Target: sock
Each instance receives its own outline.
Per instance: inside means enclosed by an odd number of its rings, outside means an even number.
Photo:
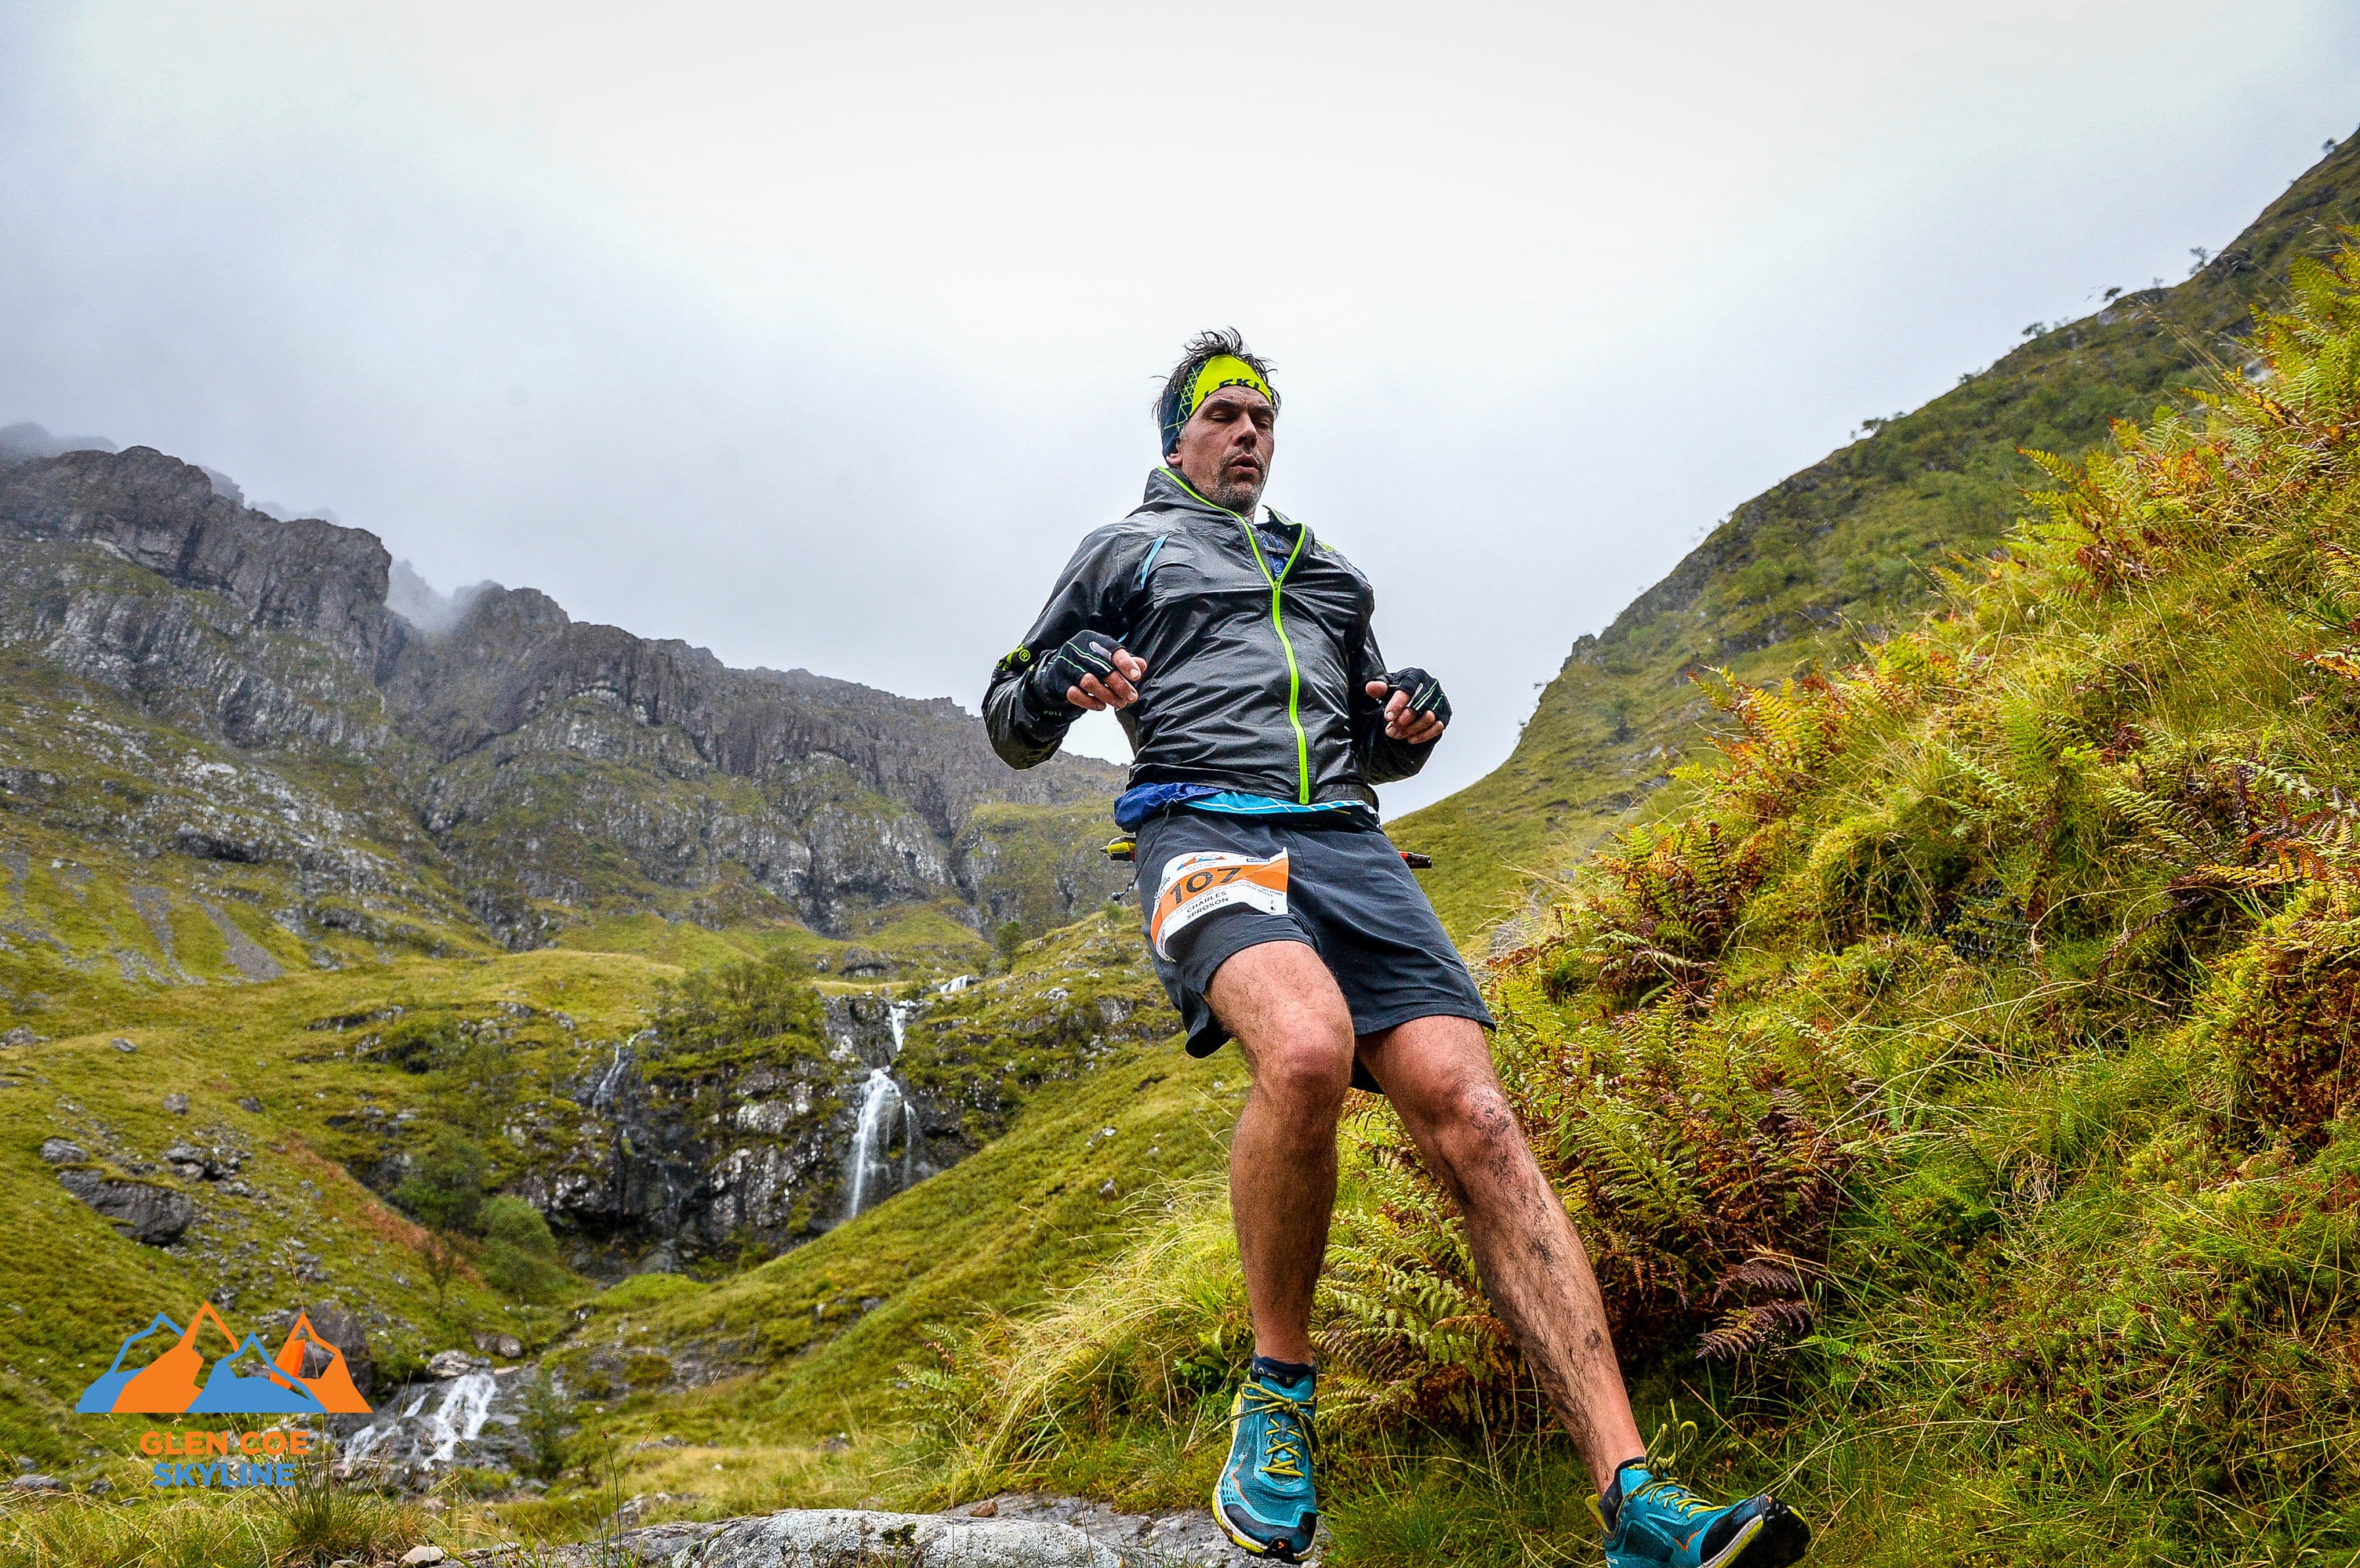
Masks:
[[[1285,1362],[1256,1355],[1251,1361],[1251,1376],[1257,1380],[1273,1381],[1291,1385],[1310,1379],[1314,1377],[1315,1368],[1312,1365]]]

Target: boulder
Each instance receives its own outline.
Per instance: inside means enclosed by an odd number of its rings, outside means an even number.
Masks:
[[[21,1025],[10,1029],[4,1034],[0,1034],[0,1045],[14,1048],[28,1047],[40,1042],[41,1039],[29,1027]]]
[[[45,1161],[53,1165],[77,1164],[86,1162],[89,1157],[82,1147],[65,1138],[53,1137],[43,1141],[38,1149],[39,1157]]]
[[[127,1039],[118,1037],[111,1040],[112,1049],[126,1054],[135,1053],[138,1048],[134,1042]]]
[[[713,1524],[677,1522],[628,1531],[595,1547],[560,1548],[537,1561],[574,1568],[589,1568],[592,1563],[678,1564],[687,1568],[868,1568],[889,1563],[899,1568],[1124,1568],[1121,1555],[1072,1526],[1053,1522],[825,1509],[796,1510]],[[522,1566],[537,1560],[509,1548],[468,1553],[471,1563]]]
[[[453,1348],[436,1354],[429,1360],[427,1368],[429,1376],[437,1379],[454,1378],[487,1367],[489,1363],[463,1350]]]
[[[176,1189],[133,1180],[111,1178],[93,1171],[68,1168],[59,1171],[60,1181],[82,1203],[121,1228],[132,1239],[147,1246],[164,1247],[180,1238],[196,1215],[194,1201]]]
[[[486,1355],[513,1360],[519,1358],[524,1355],[524,1345],[516,1335],[498,1332],[479,1330],[473,1333],[471,1338],[476,1349]]]
[[[339,1350],[356,1389],[366,1398],[370,1394],[374,1381],[373,1356],[363,1323],[357,1314],[333,1298],[309,1306],[305,1313],[316,1334]]]
[[[242,1158],[235,1152],[216,1148],[202,1148],[182,1141],[166,1149],[158,1158],[184,1180],[220,1181],[241,1169]]]
[[[178,1115],[186,1115],[190,1107],[190,1099],[186,1094],[175,1092],[163,1096],[162,1108],[169,1113]]]

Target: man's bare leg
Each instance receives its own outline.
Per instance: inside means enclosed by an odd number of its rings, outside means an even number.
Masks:
[[[1581,1242],[1556,1193],[1540,1171],[1495,1073],[1481,1026],[1464,1018],[1429,1016],[1361,1040],[1360,1056],[1382,1087],[1432,1170],[1462,1209],[1476,1263],[1487,1293],[1515,1337],[1603,1492],[1613,1481],[1613,1466],[1644,1452],[1616,1358],[1599,1287]]]
[[[1281,1362],[1309,1363],[1313,1358],[1306,1330],[1325,1250],[1338,1180],[1336,1133],[1356,1049],[1349,1013],[1330,973],[1310,945],[1280,940],[1244,949],[1220,964],[1207,988],[1207,1000],[1244,1051],[1251,1075],[1251,1092],[1233,1135],[1230,1163],[1230,1199],[1259,1355]]]

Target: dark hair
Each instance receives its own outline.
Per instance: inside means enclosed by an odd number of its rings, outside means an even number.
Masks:
[[[1271,387],[1273,410],[1279,404],[1271,365],[1248,349],[1238,329],[1206,330],[1190,341],[1158,396],[1153,409],[1166,455],[1176,448],[1178,432],[1186,420],[1180,405],[1205,365],[1218,355],[1232,355],[1251,366]]]

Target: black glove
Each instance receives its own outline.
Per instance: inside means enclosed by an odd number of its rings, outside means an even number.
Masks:
[[[1067,690],[1079,684],[1086,675],[1095,675],[1104,683],[1114,672],[1112,658],[1117,647],[1116,639],[1107,634],[1086,630],[1074,636],[1046,657],[1030,677],[1033,696],[1040,706],[1051,712],[1068,704]]]
[[[1431,714],[1447,725],[1451,717],[1451,706],[1439,683],[1421,668],[1406,667],[1399,670],[1386,673],[1382,679],[1390,690],[1408,695],[1407,715]],[[1390,691],[1385,701],[1390,705]]]

